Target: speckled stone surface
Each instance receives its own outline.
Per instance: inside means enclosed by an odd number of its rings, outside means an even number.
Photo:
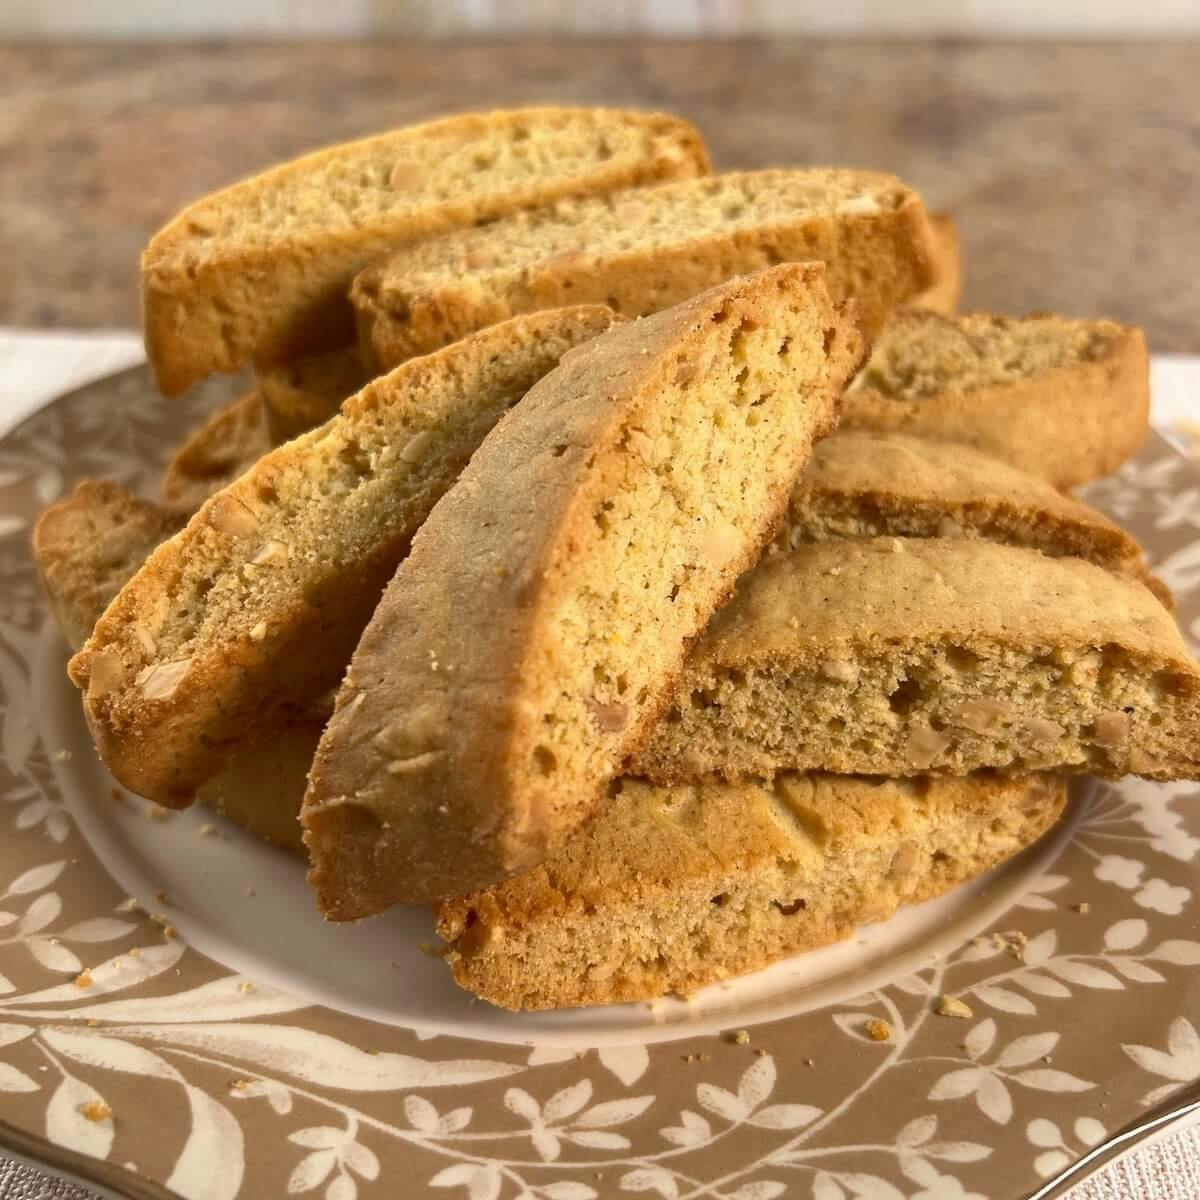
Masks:
[[[1141,323],[1157,351],[1200,351],[1200,234],[1194,217],[1200,190],[1200,44],[799,43],[696,43],[418,44],[410,41],[380,44],[0,47],[0,324],[85,327],[131,325],[137,321],[136,257],[150,233],[188,199],[304,149],[463,108],[541,101],[626,103],[671,108],[699,122],[722,168],[797,163],[867,166],[896,171],[959,219],[967,250],[966,306],[1017,312],[1043,308]]]

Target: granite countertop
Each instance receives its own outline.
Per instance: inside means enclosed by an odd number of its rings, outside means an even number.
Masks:
[[[1195,43],[1024,44],[786,41],[736,43],[439,43],[0,46],[0,325],[110,327],[137,323],[137,255],[152,231],[190,198],[305,149],[455,110],[544,100],[657,106],[678,111],[700,124],[721,168],[832,163],[894,170],[958,218],[966,246],[966,305],[1015,312],[1039,308],[1139,322],[1158,351],[1200,351],[1200,243],[1193,220],[1200,179],[1200,55]]]

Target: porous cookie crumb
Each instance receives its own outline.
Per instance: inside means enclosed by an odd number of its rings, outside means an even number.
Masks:
[[[84,970],[76,976],[73,982],[76,987],[82,989],[90,988],[93,984],[93,978],[88,970]]]
[[[78,1112],[89,1122],[99,1123],[111,1119],[113,1114],[110,1106],[102,1100],[92,1100],[78,1105]]]
[[[938,1002],[936,1010],[938,1015],[948,1017],[962,1019],[969,1019],[973,1017],[973,1010],[961,999],[948,995],[942,995]]]
[[[750,1040],[750,1033],[746,1030],[738,1030],[732,1035],[732,1039],[735,1044],[742,1045],[748,1044]]]
[[[879,1042],[887,1041],[891,1038],[893,1030],[889,1022],[880,1018],[874,1018],[867,1021],[864,1027],[869,1039]]]

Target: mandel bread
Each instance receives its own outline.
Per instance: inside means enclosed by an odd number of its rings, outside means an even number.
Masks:
[[[597,806],[606,783],[660,714],[687,647],[775,529],[814,441],[833,427],[839,395],[864,352],[848,308],[830,301],[821,264],[787,264],[721,286],[652,317],[623,324],[572,352],[495,429],[419,532],[358,645],[313,766],[303,814],[315,888],[325,916],[340,920],[364,916],[400,901],[419,902],[455,895],[530,867],[547,855]]]
[[[854,298],[862,332],[870,339],[895,307],[935,283],[936,246],[920,197],[893,176],[864,171],[772,169],[681,181],[622,194],[568,201],[492,223],[432,237],[364,270],[352,287],[364,363],[383,368],[519,312],[588,301],[605,304],[628,317],[651,314],[732,277],[781,262],[819,260],[826,264],[826,285],[833,299]]]
[[[162,392],[173,396],[212,371],[232,372],[247,363],[272,364],[351,341],[354,324],[344,295],[354,274],[380,255],[437,232],[488,221],[519,210],[551,204],[563,198],[599,194],[708,173],[708,157],[697,130],[677,117],[618,109],[545,107],[459,115],[324,149],[272,169],[193,203],[153,237],[142,256],[143,327],[148,355]]]
[[[1166,587],[1150,575],[1136,540],[1108,518],[1040,478],[963,444],[937,442],[904,434],[840,431],[819,443],[792,493],[786,518],[774,546],[785,550],[805,542],[893,535],[905,537],[977,538],[1028,547],[1054,557],[1078,557],[1142,581],[1169,606],[1173,603]]]
[[[935,440],[964,442],[1065,489],[1110,473],[1136,451],[1147,434],[1149,409],[1149,361],[1142,331],[1107,321],[1079,321],[1042,313],[1018,319],[978,313],[949,319],[932,312],[898,312],[874,343],[868,363],[846,396],[841,428],[903,432]]]
[[[514,1010],[605,1004],[682,994],[848,936],[856,925],[889,918],[900,905],[928,899],[996,865],[1037,839],[1061,815],[1067,795],[1062,778],[1048,775],[896,779],[782,774],[771,782],[713,783],[660,787],[627,778],[596,818],[578,831],[560,851],[530,872],[437,906],[438,932],[449,944],[448,961],[458,984],[492,1003]]]
[[[740,582],[735,599],[716,616],[690,657],[666,717],[629,770],[665,783],[706,777],[747,778],[789,769],[904,776],[929,771],[960,775],[985,767],[1014,773],[1051,768],[1115,778],[1130,773],[1156,779],[1200,777],[1200,675],[1169,612],[1142,584],[1076,558],[1052,558],[1029,549],[979,540],[877,538],[802,544],[789,553],[768,557]]]
[[[604,308],[583,306],[520,317],[401,367],[366,386],[325,425],[272,451],[203,505],[180,533],[159,547],[119,593],[68,670],[85,695],[85,707],[102,758],[124,785],[164,804],[184,805],[236,750],[338,684],[364,625],[414,533],[497,420],[569,349],[607,329],[615,316]]]

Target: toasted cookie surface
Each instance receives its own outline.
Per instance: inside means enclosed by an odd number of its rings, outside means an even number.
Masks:
[[[1075,486],[1111,472],[1136,451],[1147,433],[1149,405],[1148,358],[1142,331],[1107,321],[1078,321],[1050,315],[1010,318],[975,313],[951,320],[931,312],[898,312],[875,342],[869,362],[846,395],[842,428],[899,431],[937,440],[967,443],[1061,487]]]
[[[934,282],[936,247],[920,197],[891,175],[848,170],[765,170],[671,183],[625,195],[579,200],[430,239],[361,273],[352,290],[364,359],[385,367],[517,312],[583,301],[604,303],[629,317],[654,313],[732,277],[780,262],[824,260],[827,288],[834,299],[854,298],[863,334],[873,336],[893,309]]]
[[[861,358],[861,342],[848,315],[828,298],[820,263],[779,266],[714,289],[661,314],[625,324],[567,356],[493,432],[415,540],[358,646],[311,774],[304,815],[314,883],[326,916],[348,920],[396,903],[452,895],[534,865],[598,804],[605,782],[658,715],[687,646],[773,531],[811,446],[833,423],[839,393]]]
[[[118,595],[69,669],[81,690],[101,755],[126,786],[167,804],[187,804],[198,786],[221,769],[230,755],[338,684],[363,626],[412,536],[495,422],[568,350],[607,328],[615,318],[607,309],[584,306],[518,318],[400,368],[363,389],[323,426],[265,455],[245,474],[205,503],[182,532],[157,549]]]
[[[459,984],[496,1005],[520,1010],[647,1000],[672,992],[682,993],[768,965],[779,958],[847,937],[855,925],[888,918],[899,905],[929,898],[981,873],[1034,841],[1059,817],[1066,799],[1062,780],[1052,776],[888,779],[783,774],[772,783],[708,784],[662,788],[633,779],[555,855],[529,873],[438,906],[438,931],[450,944],[449,963]]]
[[[879,538],[862,541],[813,543],[767,559],[740,581],[736,598],[716,616],[691,656],[669,713],[630,770],[665,782],[708,776],[743,778],[788,769],[907,775],[929,770],[959,774],[986,767],[1014,772],[1057,768],[1117,778],[1129,772],[1160,780],[1200,775],[1200,670],[1190,656],[1171,616],[1145,586],[1079,559],[1048,557],[1032,550],[977,540]]]
[[[152,239],[142,257],[143,326],[148,354],[162,391],[172,396],[212,371],[233,371],[246,363],[269,364],[350,342],[354,325],[344,294],[354,274],[375,258],[425,236],[569,197],[602,193],[707,173],[708,157],[696,129],[676,117],[617,109],[548,107],[460,115],[324,149],[251,178],[190,205]]]

